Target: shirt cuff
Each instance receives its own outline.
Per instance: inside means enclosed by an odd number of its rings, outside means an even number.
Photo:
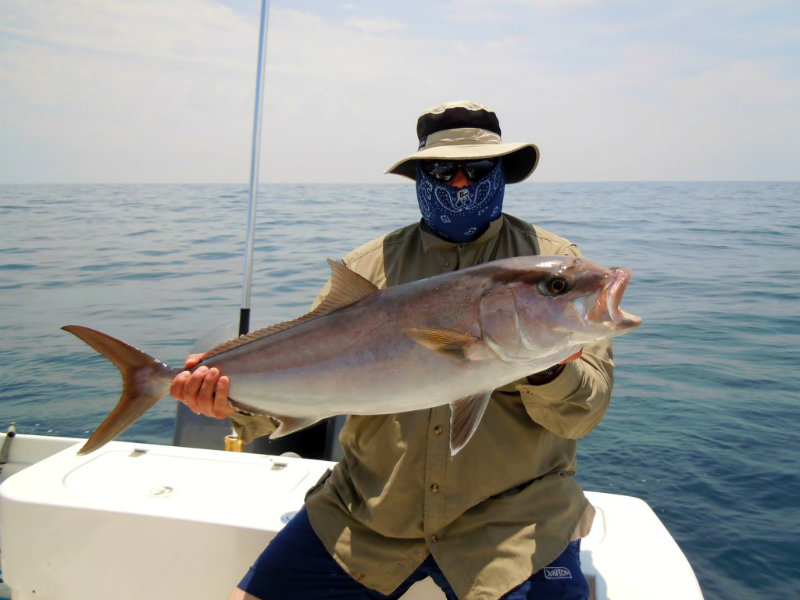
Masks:
[[[566,364],[563,372],[550,382],[538,385],[519,384],[517,388],[521,394],[523,402],[538,405],[549,405],[562,402],[580,387],[582,380],[582,376],[578,364],[580,360],[575,360]]]
[[[229,417],[235,432],[245,445],[257,438],[272,433],[277,427],[274,421],[268,417],[259,415],[250,415],[239,412],[236,412]]]

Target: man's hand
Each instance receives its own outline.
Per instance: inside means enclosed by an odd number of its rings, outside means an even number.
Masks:
[[[532,374],[527,377],[528,383],[531,385],[542,385],[550,382],[557,378],[563,371],[567,363],[577,360],[582,356],[582,346],[578,351],[552,367],[540,372]]]
[[[222,419],[231,415],[236,410],[228,402],[229,378],[225,376],[220,377],[219,371],[216,367],[209,368],[202,366],[192,372],[187,370],[180,373],[173,379],[170,388],[171,395],[188,406],[194,413],[218,419]],[[193,354],[188,356],[185,362],[185,368],[190,369],[199,363],[203,358],[204,354]]]

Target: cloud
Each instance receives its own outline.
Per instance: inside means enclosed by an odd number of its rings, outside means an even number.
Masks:
[[[494,0],[490,3],[483,0],[448,0],[439,4],[438,8],[441,13],[446,14],[455,21],[462,22],[486,23],[492,21],[514,22],[522,18],[528,19],[534,17],[561,15],[572,13],[576,9],[584,8],[597,4],[600,0]]]
[[[33,154],[39,155],[26,174],[69,180],[93,178],[132,180],[149,171],[155,179],[170,179],[169,164],[179,164],[180,177],[189,177],[199,149],[193,131],[202,129],[207,135],[204,145],[213,157],[212,136],[225,140],[231,111],[244,110],[253,86],[253,49],[257,44],[255,27],[230,10],[211,2],[161,2],[111,3],[77,0],[66,3],[55,3],[46,10],[28,10],[28,3],[4,2],[5,16],[17,16],[4,30],[0,78],[8,92],[1,120],[14,147],[0,146],[7,168],[27,172],[17,163]],[[237,125],[244,137],[247,129],[243,122]],[[13,19],[0,18],[4,24]]]
[[[357,18],[355,19],[349,19],[345,21],[345,25],[366,33],[377,34],[400,31],[410,28],[408,24],[401,21],[384,18]]]
[[[798,157],[796,125],[800,120],[796,55],[798,42],[790,22],[751,4],[746,19],[710,10],[710,0],[694,5],[672,1],[648,11],[625,2],[600,3],[580,0],[546,14],[551,2],[492,2],[502,22],[443,22],[443,9],[456,6],[411,0],[403,5],[337,5],[309,2],[271,3],[261,177],[269,181],[391,181],[381,171],[416,147],[414,123],[422,108],[452,99],[473,99],[497,108],[506,140],[538,142],[543,153],[538,180],[734,178],[792,178]],[[257,45],[258,7],[204,0],[117,2],[74,0],[43,5],[22,0],[5,0],[0,6],[0,89],[3,95],[0,116],[0,181],[246,181],[248,177]],[[478,6],[471,0],[459,0],[461,12],[475,14]],[[744,159],[738,148],[755,148],[761,154]]]

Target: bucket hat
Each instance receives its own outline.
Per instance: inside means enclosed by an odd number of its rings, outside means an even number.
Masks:
[[[517,183],[527,178],[537,166],[540,154],[537,146],[532,143],[502,143],[500,126],[495,112],[487,106],[468,101],[456,101],[438,105],[424,111],[417,120],[418,151],[394,164],[386,172],[402,175],[416,180],[416,161],[423,159],[463,160],[502,157],[507,183]]]

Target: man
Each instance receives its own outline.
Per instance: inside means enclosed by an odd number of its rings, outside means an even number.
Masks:
[[[397,598],[416,581],[430,575],[450,599],[588,599],[588,586],[579,566],[579,539],[588,533],[595,512],[574,480],[577,439],[592,430],[607,409],[612,385],[613,365],[610,341],[588,345],[566,362],[496,390],[471,441],[454,457],[449,452],[449,407],[390,415],[350,416],[339,435],[345,457],[309,492],[304,509],[275,537],[230,598],[370,598]],[[577,247],[566,240],[501,212],[505,184],[521,182],[535,170],[540,154],[535,144],[503,144],[498,119],[490,108],[470,102],[452,102],[428,109],[418,119],[419,150],[388,170],[415,180],[422,220],[359,247],[344,258],[344,264],[383,288],[497,259],[520,255],[580,255]],[[170,392],[197,412],[220,418],[229,416],[246,442],[275,428],[271,421],[234,413],[227,400],[228,380],[212,368],[178,374]],[[199,362],[199,354],[187,358],[187,368]]]

